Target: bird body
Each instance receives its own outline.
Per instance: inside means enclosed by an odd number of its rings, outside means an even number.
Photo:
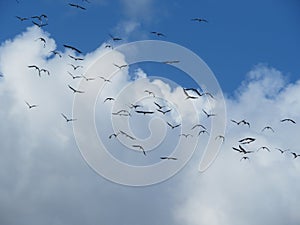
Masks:
[[[172,125],[171,123],[167,122],[167,126],[168,125],[172,128],[170,129],[174,129],[180,126],[182,124]]]

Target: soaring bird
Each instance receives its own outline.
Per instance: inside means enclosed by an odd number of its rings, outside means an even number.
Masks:
[[[185,134],[183,133],[178,136],[184,136],[185,138],[192,137],[194,136],[191,134]]]
[[[205,134],[205,133],[209,135],[209,134],[207,130],[201,130],[198,132],[198,136],[202,135],[200,134]]]
[[[123,38],[112,36],[114,35],[109,34],[109,35],[113,41],[121,41],[122,39]]]
[[[50,72],[49,71],[45,69],[41,69],[40,72],[44,72],[47,73],[48,76],[50,76]]]
[[[146,90],[143,92],[150,94],[148,95],[152,95],[155,99],[155,95],[154,92],[147,90]]]
[[[233,149],[234,150],[239,152],[245,154],[253,153],[253,151],[248,151],[245,149],[240,145],[239,144],[239,148],[232,147]]]
[[[241,158],[240,161],[245,160],[249,160],[249,157],[245,156]]]
[[[266,151],[270,152],[270,149],[268,147],[264,146],[263,146],[259,148],[258,148],[257,152],[258,151],[262,149],[263,150],[268,150]]]
[[[124,68],[128,66],[127,64],[122,65],[112,64],[115,66],[120,69]]]
[[[65,114],[61,113],[61,114],[66,121],[67,122],[72,122],[78,120],[73,118],[68,118]]]
[[[120,129],[120,134],[121,134],[128,138],[132,140],[134,140],[136,139],[125,132],[121,130]]]
[[[178,60],[167,60],[169,61],[164,61],[161,63],[168,64],[175,64],[181,62]]]
[[[242,144],[244,144],[244,142],[250,142],[250,143],[255,141],[256,139],[251,137],[248,137],[244,138],[238,141]]]
[[[37,70],[38,72],[39,77],[41,77],[41,70],[38,66],[34,65],[29,65],[28,68],[33,68]]]
[[[130,104],[129,108],[132,109],[132,108],[136,109],[142,107],[142,105],[136,104]]]
[[[269,126],[264,127],[261,131],[262,132],[266,130],[272,130],[270,131],[275,132],[273,128]]]
[[[73,92],[74,93],[84,93],[84,91],[80,91],[73,88],[72,86],[68,85],[68,86]]]
[[[114,133],[108,136],[110,137],[107,138],[111,139],[112,137],[116,138],[120,133],[119,131],[118,133]]]
[[[29,19],[25,17],[21,17],[17,16],[15,17],[17,18],[21,21],[24,21]]]
[[[160,157],[160,159],[165,160],[178,160],[176,159],[178,158],[174,157],[162,156],[164,157]]]
[[[210,93],[209,92],[201,93],[196,89],[194,88],[184,88],[185,92],[186,90],[185,94],[188,95],[187,93],[188,91],[192,91],[198,95],[200,97],[206,95],[210,96],[213,100],[214,99],[213,95]]]
[[[117,112],[113,112],[112,115],[127,116],[131,116],[130,112],[127,110],[126,110],[122,109],[124,110],[120,110]]]
[[[32,104],[33,105],[29,104],[26,100],[25,102],[29,109],[38,107],[38,105]]]
[[[83,58],[75,57],[71,55],[68,55],[68,56],[76,61],[80,61],[85,60]]]
[[[172,128],[170,129],[174,129],[180,126],[182,124],[172,125],[171,123],[167,122],[167,126],[168,125]]]
[[[206,127],[200,124],[198,124],[194,125],[191,129],[192,130],[196,128],[196,127],[200,127],[205,130],[206,130]]]
[[[52,53],[55,55],[58,55],[61,59],[62,55],[57,51],[54,50],[49,52]]]
[[[194,18],[190,20],[200,22],[204,22],[208,23],[209,22],[205,19],[201,18]]]
[[[36,21],[32,21],[32,23],[40,28],[41,28],[48,25],[48,23],[39,23],[41,24],[34,22]]]
[[[44,49],[46,45],[46,40],[43,38],[41,37],[35,40],[36,41],[41,40],[39,41],[43,42]]]
[[[73,67],[73,70],[77,70],[78,68],[82,68],[84,67],[80,65],[76,65],[76,66],[72,64],[68,64]]]
[[[222,144],[225,140],[225,137],[222,135],[218,135],[215,139],[215,140],[220,139],[222,140]]]
[[[69,72],[67,73],[74,79],[81,78],[83,77],[79,75],[75,76],[73,74]]]
[[[289,149],[283,150],[279,148],[274,148],[282,153],[280,154],[283,154],[285,152],[289,151]]]
[[[48,16],[46,14],[42,14],[39,16],[34,16],[30,17],[33,19],[37,19],[41,22],[44,20],[42,19],[48,20]]]
[[[104,101],[104,102],[109,101],[114,101],[115,99],[111,97],[107,97]]]
[[[215,114],[211,114],[207,113],[203,108],[202,110],[207,117],[207,118],[212,117],[217,115]]]
[[[111,82],[111,80],[104,78],[106,77],[100,76],[98,77],[103,80],[105,81],[103,82]]]
[[[76,48],[72,46],[64,44],[63,46],[66,48],[68,48],[75,51],[80,54],[82,54],[82,52]]]
[[[136,113],[147,115],[145,114],[152,114],[155,112],[151,111],[147,111],[139,110],[135,110]]]
[[[187,96],[186,99],[197,99],[198,97],[197,96],[193,96],[189,95],[189,92],[188,94],[187,89],[183,88],[183,91],[186,96]]]
[[[140,145],[134,144],[136,145],[132,145],[132,147],[136,148],[140,148],[138,149],[142,150],[143,153],[146,157],[146,153],[143,147]]]
[[[157,111],[162,113],[164,115],[172,110],[172,109],[163,110],[157,109],[156,108]]]
[[[73,7],[84,10],[86,10],[86,8],[77,4],[69,3],[70,6]]]
[[[163,33],[154,31],[150,32],[150,33],[155,35],[159,37],[166,37]]]
[[[242,124],[247,125],[249,126],[250,129],[250,124],[248,121],[244,120],[244,119],[238,122],[232,119],[231,122],[232,122],[238,125]]]
[[[292,119],[286,118],[279,121],[282,122],[290,122],[294,124],[296,124],[296,122]]]
[[[95,80],[97,78],[93,77],[87,77],[83,75],[82,74],[82,78],[83,78],[87,81]]]
[[[160,109],[165,108],[167,106],[163,106],[156,102],[153,103]]]
[[[290,153],[294,156],[294,160],[295,159],[300,156],[300,154],[294,153],[296,152],[292,152]]]

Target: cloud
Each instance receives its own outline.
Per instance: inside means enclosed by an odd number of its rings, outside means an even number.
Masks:
[[[235,224],[298,224],[300,220],[298,199],[300,163],[289,154],[282,154],[274,148],[290,149],[297,152],[298,142],[299,124],[280,123],[280,119],[287,117],[300,121],[300,82],[289,83],[281,72],[265,65],[259,65],[249,72],[245,81],[232,97],[227,97],[228,121],[247,119],[251,124],[251,128],[236,125],[229,122],[225,140],[221,153],[213,165],[204,173],[199,174],[197,169],[200,157],[207,141],[207,137],[200,136],[199,148],[185,169],[169,180],[160,184],[142,188],[129,188],[112,183],[97,175],[84,161],[75,143],[71,124],[65,122],[61,115],[62,112],[72,118],[72,103],[74,95],[67,85],[78,88],[81,82],[100,82],[105,82],[98,78],[94,81],[72,79],[68,72],[78,75],[85,73],[98,58],[109,51],[104,44],[94,51],[85,55],[78,55],[86,59],[81,63],[75,62],[67,55],[75,53],[69,50],[61,52],[62,58],[48,53],[56,48],[56,42],[49,34],[35,27],[30,27],[25,32],[2,44],[0,48],[0,71],[5,75],[0,80],[0,121],[1,150],[0,155],[0,224],[7,224],[46,224],[134,224]],[[171,154],[172,148],[178,141],[180,130],[171,132],[169,127],[161,120],[167,129],[167,136],[158,149],[149,152],[148,158],[132,150],[128,152],[124,145],[132,143],[125,139],[120,141],[108,139],[108,135],[114,132],[109,117],[112,110],[127,109],[133,99],[138,98],[147,110],[156,110],[153,99],[143,91],[149,88],[162,98],[156,100],[173,107],[177,107],[178,111],[159,117],[174,123],[181,122],[180,117],[186,118],[186,125],[181,132],[193,132],[196,137],[198,132],[190,130],[196,118],[210,129],[210,124],[201,111],[196,116],[191,109],[207,107],[205,99],[193,102],[187,101],[181,87],[172,87],[167,83],[159,79],[152,79],[139,67],[132,73],[126,68],[110,78],[113,82],[106,86],[99,95],[95,108],[98,133],[115,156],[125,161],[141,164],[156,162],[162,154]],[[147,118],[134,114],[130,122],[131,132],[146,143],[147,138],[155,137],[155,133],[151,134],[151,117]],[[265,145],[271,148],[271,152],[259,151],[250,156],[250,161],[240,161],[241,155],[230,148],[237,145],[237,141],[246,136],[257,136],[257,141],[245,148],[256,151],[260,146]],[[51,76],[44,74],[39,78],[37,71],[27,68],[31,63],[50,70]],[[103,103],[105,96],[119,97],[122,104],[110,103]],[[266,125],[273,126],[275,133],[260,131]],[[40,105],[36,108],[29,110],[24,101]],[[40,37],[46,38],[47,44],[45,49],[41,43],[35,40]],[[115,59],[121,63],[126,63],[126,59],[119,54]],[[84,66],[74,72],[70,63]],[[89,74],[94,77],[107,75],[100,72]],[[188,138],[185,144],[187,150],[192,144]],[[156,146],[151,142],[148,148]]]

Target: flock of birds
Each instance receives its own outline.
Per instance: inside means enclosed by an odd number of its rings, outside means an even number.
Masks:
[[[122,109],[116,112],[112,112],[112,116],[132,116],[132,113],[140,114],[145,116],[157,113],[161,114],[163,116],[171,112],[173,109],[167,105],[162,104],[156,100],[156,96],[154,92],[150,90],[144,90],[144,93],[152,97],[153,97],[153,110],[144,110],[142,104],[131,103],[126,109]],[[76,47],[67,44],[63,44],[64,47],[71,50],[75,53],[74,55],[70,54],[68,56],[73,62],[68,65],[73,69],[72,73],[68,71],[67,72],[71,77],[73,79],[83,79],[86,81],[92,81],[99,79],[108,84],[112,83],[113,81],[103,76],[93,77],[87,77],[83,75],[73,75],[79,69],[84,67],[77,62],[81,62],[85,59],[82,57],[77,57],[76,54],[82,54],[82,52]],[[252,153],[259,151],[266,151],[271,152],[271,149],[267,146],[262,146],[256,150],[247,150],[245,146],[250,145],[256,141],[256,138],[250,137],[246,137],[238,141],[238,147],[232,147],[233,151],[240,153],[242,156],[240,161],[249,160]],[[191,101],[196,100],[202,97],[207,97],[213,100],[214,96],[210,93],[200,91],[194,88],[182,88],[183,92],[186,97],[185,100]],[[191,127],[189,132],[179,134],[179,136],[187,139],[205,134],[209,135],[208,129],[202,124],[196,124]],[[48,16],[44,14],[27,17],[15,16],[19,21],[26,21],[30,20],[35,25],[41,28],[48,25]],[[41,78],[44,74],[49,76],[51,75],[50,71],[37,65],[33,64],[28,66],[28,69],[36,71],[37,75]],[[137,139],[124,131],[120,130],[116,133],[110,134],[108,137],[109,139],[116,138],[121,135],[133,141]],[[111,40],[111,44],[107,44],[104,48],[113,48],[113,43],[123,40],[122,38],[109,34]],[[300,157],[298,153],[285,149],[275,148],[282,154],[292,154],[294,159]],[[230,121],[238,126],[245,125],[250,128],[250,123],[244,119],[240,121],[232,120]],[[143,146],[135,142],[131,147],[141,151],[146,156],[146,151]],[[69,3],[68,6],[81,10],[88,10],[84,5]],[[175,124],[166,120],[166,125],[172,130],[181,126],[181,123]],[[78,119],[68,117],[65,113],[61,113],[62,118],[68,123],[70,122],[74,122]],[[69,84],[68,87],[74,94],[84,94],[84,91],[77,89]],[[203,109],[201,110],[207,119],[217,116],[216,114],[207,112]],[[296,123],[295,119],[285,118],[279,121],[285,123],[297,124]],[[261,132],[276,132],[271,126],[266,126],[262,128]],[[40,42],[45,49],[47,42],[43,37],[39,37],[34,40]],[[39,106],[36,104],[32,104],[25,100],[25,103],[30,111],[31,110]],[[160,160],[178,160],[177,157],[171,156],[161,156]],[[166,37],[165,33],[154,31],[149,32],[158,37]],[[191,21],[208,23],[207,19],[199,18],[192,18]],[[62,59],[62,54],[56,50],[52,50],[50,53]],[[116,98],[108,96],[104,99],[104,103],[114,101]],[[162,63],[168,64],[181,63],[178,60],[163,61]],[[129,66],[130,65],[124,64],[124,65],[112,64],[121,70]],[[220,135],[214,138],[225,143],[225,138],[223,135]],[[91,3],[89,0],[82,0],[82,4]],[[4,75],[0,74],[1,79]]]

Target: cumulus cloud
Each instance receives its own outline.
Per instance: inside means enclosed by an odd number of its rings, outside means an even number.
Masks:
[[[89,84],[105,82],[97,76],[107,76],[99,71],[88,73],[96,81],[86,81],[82,79],[72,79],[68,72],[78,75],[84,74],[99,57],[109,51],[104,44],[93,52],[78,56],[86,58],[82,63],[75,62],[68,55],[75,55],[71,50],[60,51],[61,57],[49,53],[56,48],[55,40],[47,33],[36,27],[29,27],[27,31],[2,44],[0,48],[0,70],[4,76],[0,81],[0,121],[1,148],[0,155],[0,224],[116,224],[214,224],[298,224],[300,220],[298,199],[300,163],[289,154],[282,154],[274,148],[290,149],[297,152],[298,124],[281,123],[280,119],[287,117],[300,121],[300,82],[288,83],[281,72],[265,65],[259,65],[249,72],[245,81],[232,98],[227,98],[228,121],[247,119],[251,124],[250,128],[229,123],[221,153],[213,165],[204,173],[199,174],[197,169],[199,161],[207,140],[207,136],[200,136],[200,143],[195,155],[186,168],[173,178],[161,184],[143,188],[129,188],[112,183],[99,176],[86,164],[77,148],[72,131],[72,124],[68,123],[62,118],[61,112],[72,118],[72,103],[74,95],[67,85],[79,88],[82,83]],[[194,107],[199,109],[208,107],[205,98],[195,102],[187,101],[181,87],[171,87],[168,83],[156,78],[151,80],[141,68],[137,68],[132,75],[127,67],[110,78],[112,83],[106,85],[98,97],[95,108],[97,129],[100,137],[116,157],[130,163],[134,162],[141,165],[157,162],[162,153],[167,155],[172,153],[171,149],[178,141],[180,132],[192,132],[197,137],[197,131],[190,130],[196,119],[209,128],[210,124],[202,112],[198,114],[193,113]],[[157,119],[161,119],[159,124],[167,129],[166,140],[156,149],[158,143],[147,142],[155,133],[151,134],[151,116],[147,119],[134,114],[129,120],[132,134],[155,150],[149,152],[149,157],[145,158],[141,152],[130,151],[124,146],[133,144],[126,139],[109,141],[108,136],[114,131],[110,120],[111,112],[128,107],[132,103],[140,103],[148,110],[156,110],[153,98],[143,91],[147,88],[153,90],[157,96],[156,101],[175,108],[173,112],[164,116],[157,113]],[[247,136],[257,137],[257,142],[245,147],[255,151],[261,146],[268,146],[272,152],[260,151],[249,156],[251,161],[240,161],[241,155],[230,148],[236,146],[239,139]],[[171,133],[164,120],[176,123],[182,122],[182,117],[186,119],[186,126],[177,131]],[[50,71],[50,76],[43,74],[40,78],[36,70],[27,68],[30,64],[35,64]],[[271,125],[276,133],[261,132],[262,127]],[[44,37],[47,42],[45,49],[36,38]],[[24,101],[39,105],[30,111]],[[118,63],[126,63],[126,59],[119,55],[115,57]],[[104,102],[106,96],[117,98],[117,102]],[[84,66],[75,71],[70,64],[76,64]],[[121,125],[123,120],[116,116],[117,124]],[[187,139],[185,147],[189,148],[192,143]]]

